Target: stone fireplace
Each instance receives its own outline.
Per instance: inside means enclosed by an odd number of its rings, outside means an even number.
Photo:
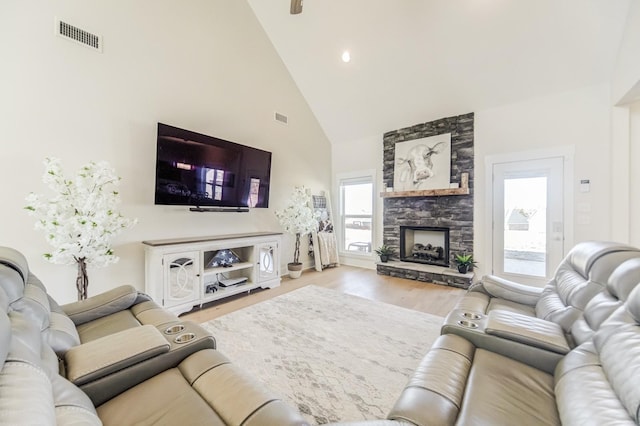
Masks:
[[[474,274],[459,274],[455,268],[454,256],[458,253],[473,253],[474,131],[474,113],[445,118],[385,133],[383,137],[383,182],[388,187],[394,186],[395,153],[396,143],[448,133],[451,135],[450,183],[460,184],[464,181],[463,173],[468,175],[468,191],[463,194],[457,193],[450,195],[448,191],[437,191],[433,194],[428,192],[415,191],[406,195],[384,197],[383,222],[383,243],[396,249],[397,257],[388,263],[378,263],[377,268],[379,274],[388,275],[458,287],[467,288],[471,282]],[[445,238],[445,230],[448,241],[440,240],[434,241],[430,239],[435,231],[424,233],[425,229],[434,230],[441,234],[438,238]],[[438,246],[442,248],[442,259],[438,254]],[[412,252],[416,244],[423,245],[415,248],[418,252]]]
[[[442,266],[449,267],[449,228],[432,227],[424,226],[400,226],[400,260],[403,261]]]

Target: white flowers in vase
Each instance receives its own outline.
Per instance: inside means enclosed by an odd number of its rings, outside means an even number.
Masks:
[[[313,231],[318,228],[318,223],[311,205],[311,198],[310,191],[303,186],[296,186],[287,205],[284,209],[275,211],[275,213],[281,225],[287,233],[292,234],[296,236],[293,264],[300,264],[299,260],[300,250],[300,237]]]
[[[86,299],[87,295],[88,278],[86,272],[87,265],[101,267],[117,262],[119,258],[115,255],[111,247],[111,241],[116,235],[135,224],[138,220],[126,218],[115,209],[120,202],[120,194],[113,188],[119,184],[120,179],[107,162],[91,162],[81,167],[73,180],[65,178],[60,165],[60,160],[56,158],[46,158],[43,180],[55,194],[49,198],[32,193],[26,197],[28,204],[25,208],[29,214],[37,218],[35,228],[44,231],[47,242],[53,247],[53,251],[43,254],[46,259],[55,264],[78,264],[78,278],[76,283],[78,292],[78,300]]]

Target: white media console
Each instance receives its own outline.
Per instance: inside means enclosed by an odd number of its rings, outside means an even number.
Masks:
[[[174,313],[179,314],[191,310],[193,307],[258,288],[272,288],[280,285],[280,275],[279,252],[282,234],[275,232],[258,232],[254,233],[175,239],[143,241],[145,248],[145,290],[156,302]],[[232,250],[241,261],[225,266],[209,266],[215,255],[221,250]]]

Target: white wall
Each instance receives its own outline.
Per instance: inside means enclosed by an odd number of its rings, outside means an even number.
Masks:
[[[633,0],[630,4],[627,20],[614,69],[612,80],[612,104],[628,104],[640,98],[640,56],[638,53],[640,50],[640,2]]]
[[[484,259],[486,240],[491,235],[485,228],[486,207],[485,202],[485,156],[535,150],[571,145],[575,146],[574,169],[574,206],[588,204],[592,210],[587,214],[590,224],[574,224],[573,234],[575,242],[590,239],[608,239],[610,235],[610,205],[609,201],[610,179],[610,117],[610,94],[607,85],[599,85],[578,90],[532,99],[487,110],[475,111],[475,185],[474,208],[474,251],[478,259]],[[374,168],[381,174],[382,166],[382,135],[344,145],[336,144],[333,148],[333,165],[335,173]],[[585,194],[578,191],[579,179],[591,179],[591,192]],[[382,230],[382,213],[377,219],[377,229]],[[484,265],[480,264],[477,274],[484,274]],[[425,117],[424,122],[443,117]],[[463,114],[471,111],[458,111]]]
[[[637,1],[630,4],[626,23],[611,81],[612,92],[611,96],[612,112],[612,204],[614,208],[612,214],[612,236],[614,240],[640,245],[640,227],[636,219],[640,213],[640,202],[636,194],[640,191],[640,173],[637,169],[636,164],[640,150],[640,54],[640,5]]]
[[[0,213],[0,244],[20,249],[29,259],[31,267],[60,303],[75,300],[75,267],[47,264],[40,255],[48,250],[42,233],[33,230],[34,219],[23,212],[24,198],[29,192],[46,193],[47,189],[41,180],[43,157],[58,156],[69,173],[91,160],[108,160],[122,178],[123,214],[140,219],[138,226],[117,238],[114,245],[121,262],[106,269],[90,270],[90,296],[125,282],[144,288],[144,258],[142,240],[185,236],[208,235],[279,229],[273,210],[281,208],[295,185],[304,184],[316,190],[330,189],[331,146],[246,2],[226,0],[191,0],[187,8],[183,3],[166,0],[107,1],[43,0],[19,2],[4,2],[0,8],[0,55],[3,64],[0,71],[0,111],[1,147],[0,190],[4,199]],[[272,151],[273,155],[270,208],[243,213],[191,213],[184,207],[154,206],[155,134],[158,121]],[[104,37],[104,53],[100,54],[54,35],[54,16]],[[287,235],[282,261],[284,265],[292,258],[292,238]],[[273,121],[274,110],[290,116],[287,127]]]
[[[611,211],[611,239],[623,243],[629,243],[630,209],[630,173],[631,167],[630,146],[630,111],[628,106],[613,106],[611,110],[611,179],[612,183],[611,190],[611,205],[616,207]]]
[[[375,169],[374,202],[374,216],[378,219],[373,225],[373,234],[372,249],[378,248],[382,243],[383,237],[382,217],[383,207],[383,201],[378,195],[382,190],[383,143],[382,135],[376,135],[345,143],[338,144],[333,147],[332,170],[334,179],[332,196],[334,216],[338,219],[339,207],[339,185],[335,178],[338,174],[348,174],[352,172],[368,172]],[[379,259],[373,252],[371,258],[363,258],[363,256],[341,256],[341,263],[375,270],[375,262]]]
[[[640,248],[640,221],[637,219],[640,218],[640,197],[637,195],[640,194],[640,168],[637,167],[637,162],[640,157],[640,102],[636,102],[630,108],[629,154],[628,157],[631,164],[629,168],[629,184],[628,188],[629,210],[629,227],[628,231],[629,237],[629,243]]]
[[[581,221],[573,220],[573,241],[566,241],[565,252],[576,242],[592,239],[610,239],[610,233],[610,125],[609,90],[606,84],[529,100],[497,108],[477,112],[475,126],[475,158],[476,188],[474,200],[474,252],[483,254],[478,258],[483,258],[491,231],[484,226],[489,209],[486,205],[485,167],[484,158],[489,155],[538,150],[573,145],[575,149],[573,185],[574,194],[573,211],[581,215]],[[590,179],[592,189],[587,194],[579,191],[580,179]],[[485,272],[484,265],[480,265],[481,272]]]

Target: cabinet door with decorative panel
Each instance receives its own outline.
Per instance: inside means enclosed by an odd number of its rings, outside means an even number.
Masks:
[[[164,282],[164,295],[163,306],[167,308],[188,302],[197,301],[200,297],[200,269],[199,252],[186,252],[182,253],[168,254],[163,256],[163,265],[165,277]]]
[[[279,279],[279,267],[278,244],[277,242],[271,242],[267,243],[262,243],[258,245],[258,282],[261,283],[275,279]]]

